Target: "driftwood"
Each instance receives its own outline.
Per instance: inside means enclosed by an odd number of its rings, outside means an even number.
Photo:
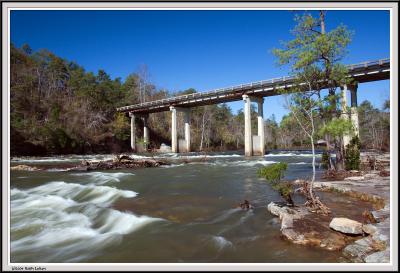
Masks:
[[[77,166],[73,168],[67,169],[70,171],[81,171],[104,170],[127,169],[139,168],[158,167],[162,165],[169,165],[169,163],[164,161],[152,159],[134,159],[125,155],[120,156],[116,156],[113,160],[97,161],[93,162],[84,160],[82,161],[80,166]]]
[[[318,196],[314,196],[314,193],[310,182],[305,180],[298,180],[298,182],[296,182],[302,186],[298,189],[299,192],[305,196],[306,200],[305,205],[311,212],[315,212],[323,215],[327,215],[331,213],[330,209],[324,204],[321,201]]]

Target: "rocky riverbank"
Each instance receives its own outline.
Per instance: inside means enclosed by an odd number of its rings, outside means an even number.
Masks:
[[[362,228],[364,237],[359,239],[348,245],[343,250],[343,254],[356,262],[372,262],[377,263],[390,261],[390,177],[380,177],[376,171],[362,176],[362,179],[354,180],[348,179],[341,181],[318,182],[314,185],[321,190],[326,191],[333,191],[350,196],[352,196],[369,201],[373,204],[374,208],[371,212],[370,219],[370,223],[362,225]]]
[[[316,182],[315,187],[321,191],[333,191],[339,194],[344,194],[372,202],[375,209],[371,210],[372,219],[365,216],[368,220],[362,219],[354,220],[344,217],[335,217],[335,210],[332,211],[332,215],[324,216],[309,212],[304,206],[299,206],[290,208],[280,204],[272,202],[268,206],[269,211],[280,218],[282,236],[293,243],[314,246],[329,250],[337,250],[342,251],[343,256],[354,262],[389,262],[390,256],[390,220],[389,199],[385,199],[389,192],[389,178],[375,178],[370,180],[345,181]],[[379,192],[379,194],[375,194],[371,192]],[[382,199],[384,205],[382,208]]]
[[[346,196],[354,207],[351,209],[359,212],[338,212],[343,205],[339,204],[335,207],[330,204],[332,212],[328,217],[309,212],[304,206],[290,207],[277,203],[271,202],[268,206],[269,211],[280,218],[282,236],[293,243],[318,247],[329,250],[340,251],[344,257],[353,262],[382,263],[390,262],[390,177],[385,175],[389,173],[388,165],[381,169],[358,173],[339,181],[319,181],[314,183],[315,190],[320,193],[328,192]],[[353,200],[360,200],[371,204],[371,210],[366,209],[361,213],[360,207]]]

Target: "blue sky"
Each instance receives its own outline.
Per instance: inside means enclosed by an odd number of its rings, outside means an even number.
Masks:
[[[102,68],[114,78],[119,77],[124,78],[129,74],[137,71],[140,65],[146,64],[150,74],[150,81],[160,88],[176,91],[192,88],[203,91],[287,75],[286,67],[277,67],[270,49],[280,46],[280,41],[291,40],[290,30],[294,25],[294,12],[290,11],[110,11],[24,11],[11,11],[11,40],[17,47],[27,42],[34,51],[45,47],[59,56],[78,63],[88,71],[96,72]],[[326,13],[326,23],[328,31],[342,23],[355,32],[349,49],[349,54],[343,62],[347,64],[389,57],[390,52],[389,11],[335,11],[331,10]],[[358,102],[369,99],[375,106],[381,108],[384,100],[390,97],[389,80],[379,82],[360,84]],[[280,96],[265,98],[264,111],[266,118],[275,113],[278,122],[287,111],[283,108],[283,100]],[[241,101],[228,104],[235,112],[243,106]]]

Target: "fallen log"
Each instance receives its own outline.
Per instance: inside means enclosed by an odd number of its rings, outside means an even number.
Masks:
[[[125,155],[120,156],[116,156],[113,160],[97,161],[94,162],[83,160],[80,165],[73,168],[67,169],[70,171],[80,171],[85,170],[87,171],[102,170],[129,169],[140,168],[158,167],[164,165],[169,165],[170,163],[160,160],[150,159],[135,159]]]

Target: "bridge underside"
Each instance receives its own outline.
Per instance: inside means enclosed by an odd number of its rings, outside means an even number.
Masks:
[[[172,133],[171,140],[172,152],[190,152],[191,148],[190,139],[190,109],[193,107],[243,100],[244,104],[245,126],[245,156],[262,155],[265,153],[263,107],[264,97],[274,96],[280,94],[279,90],[285,89],[288,90],[296,83],[296,79],[292,77],[284,77],[278,79],[256,82],[228,88],[220,89],[202,93],[196,93],[134,105],[118,108],[117,111],[122,112],[128,112],[131,118],[131,148],[136,151],[135,121],[135,117],[142,117],[144,125],[144,134],[143,138],[146,147],[149,141],[147,126],[147,118],[149,113],[171,111],[172,115]],[[351,119],[356,134],[358,134],[357,93],[358,84],[368,82],[390,79],[390,63],[388,59],[348,66],[349,72],[349,76],[354,80],[354,84],[348,88],[346,85],[340,86],[342,90],[342,117]],[[251,131],[251,123],[250,106],[253,101],[258,102],[258,130],[257,135],[253,135]],[[177,112],[183,112],[185,115],[185,140],[179,140],[177,136]],[[347,103],[345,94],[349,88],[351,95],[351,111],[347,112]],[[345,136],[344,141],[345,145],[349,140],[349,136]]]

